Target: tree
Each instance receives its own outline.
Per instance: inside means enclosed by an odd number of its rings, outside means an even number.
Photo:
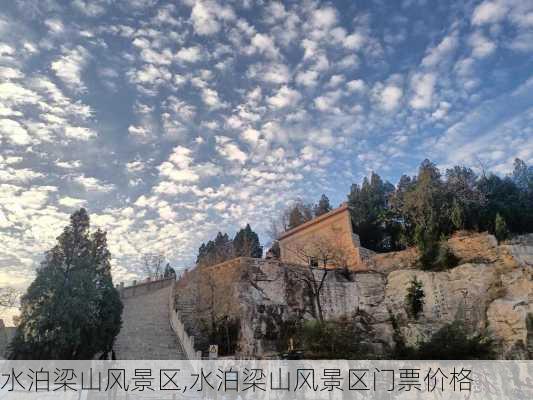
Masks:
[[[452,204],[451,217],[453,225],[455,229],[478,229],[479,214],[482,208],[485,204],[485,200],[483,195],[477,187],[477,177],[472,169],[462,166],[456,166],[451,169],[446,169],[446,176],[445,189],[448,199],[453,199]]]
[[[405,302],[407,310],[409,315],[415,319],[418,319],[419,314],[423,311],[424,301],[425,294],[422,286],[422,282],[418,281],[415,275],[412,280],[409,287],[405,298]]]
[[[118,292],[113,284],[111,274],[110,253],[107,247],[106,233],[100,230],[91,233],[89,217],[85,209],[80,209],[71,216],[69,225],[64,228],[63,232],[57,239],[57,244],[47,252],[34,280],[21,300],[21,314],[17,332],[10,346],[10,357],[17,359],[91,359],[98,353],[111,351],[115,338],[121,327],[122,304]]]
[[[324,320],[321,298],[322,290],[328,273],[335,269],[346,269],[348,260],[347,252],[341,245],[321,236],[316,236],[309,239],[306,244],[296,247],[291,247],[287,249],[298,257],[302,261],[304,265],[292,268],[291,272],[294,277],[304,284],[311,299],[314,310],[313,311],[316,318],[320,321]]]
[[[394,190],[394,186],[388,182],[384,182],[378,174],[372,172],[370,180],[365,177],[361,186],[353,184],[348,198],[348,202],[354,230],[360,237],[362,246],[376,251],[385,251],[394,249],[393,240],[391,240],[390,229],[393,226],[385,221],[384,217],[388,209],[388,199]]]
[[[495,223],[495,235],[498,240],[498,241],[502,241],[508,238],[510,235],[505,219],[498,213],[496,214]]]
[[[232,258],[234,253],[232,241],[226,233],[218,232],[216,238],[205,243],[200,246],[197,258],[197,264],[201,266],[209,266],[224,262]]]
[[[419,168],[419,172],[415,182],[405,194],[402,210],[404,220],[407,220],[409,225],[414,227],[414,242],[418,248],[420,253],[420,260],[423,267],[429,269],[438,255],[439,243],[443,235],[449,234],[452,229],[450,214],[451,204],[449,200],[438,169],[435,164],[426,159],[422,163]]]
[[[464,228],[465,223],[464,220],[464,213],[463,209],[457,200],[454,200],[452,208],[451,217],[452,222],[455,228],[459,230]]]
[[[233,248],[235,257],[244,257],[261,258],[263,250],[260,244],[258,235],[252,230],[249,224],[247,224],[246,227],[238,231],[235,236],[233,240]]]
[[[163,276],[163,265],[165,261],[166,257],[164,253],[158,252],[160,253],[147,253],[143,254],[141,258],[142,264],[142,269],[146,276],[152,279],[157,279]]]
[[[324,194],[323,193],[318,203],[314,207],[314,216],[317,217],[327,213],[331,211],[332,209],[331,204],[330,206],[329,198]]]
[[[166,278],[176,277],[176,272],[174,268],[169,265],[171,264],[167,263],[164,270],[163,277]]]
[[[0,309],[5,308],[11,308],[16,307],[16,305],[19,299],[20,295],[20,294],[16,289],[9,287],[0,287]]]

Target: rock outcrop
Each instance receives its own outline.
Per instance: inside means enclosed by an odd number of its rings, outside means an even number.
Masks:
[[[454,235],[448,242],[450,248],[460,261],[458,266],[447,271],[435,272],[422,271],[417,267],[417,250],[374,255],[368,263],[368,271],[328,271],[320,295],[320,301],[325,319],[354,318],[361,322],[366,341],[379,357],[395,346],[394,335],[399,333],[407,344],[414,344],[429,337],[444,325],[457,320],[462,321],[469,332],[486,332],[494,338],[499,358],[531,358],[533,316],[533,270],[531,266],[533,247],[529,237],[499,246],[494,237],[487,234],[462,234]],[[188,304],[190,308],[181,313],[188,330],[197,337],[206,337],[210,324],[229,319],[239,322],[238,354],[247,357],[272,357],[287,344],[279,342],[287,323],[295,319],[310,319],[316,317],[315,301],[300,274],[301,266],[283,264],[276,260],[239,258],[211,267],[194,269],[186,274],[177,284],[177,304]],[[405,300],[408,289],[414,277],[421,282],[425,297],[423,308],[416,320],[408,314]]]

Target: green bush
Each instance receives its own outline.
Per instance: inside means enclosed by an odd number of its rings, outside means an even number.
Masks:
[[[393,358],[400,359],[441,360],[493,359],[495,355],[494,352],[492,339],[480,333],[472,334],[467,333],[462,323],[456,321],[446,325],[436,332],[428,341],[420,343],[417,348],[401,346],[393,355]]]
[[[498,241],[502,241],[508,239],[510,235],[510,233],[505,220],[501,215],[502,214],[497,213],[495,219],[495,235]]]
[[[408,314],[413,318],[418,319],[419,313],[423,311],[424,301],[425,294],[422,287],[422,282],[418,281],[416,275],[411,282],[411,285],[409,286],[407,294],[405,298],[405,303]]]
[[[369,353],[368,347],[362,343],[360,330],[352,319],[342,319],[334,321],[326,321],[322,322],[316,320],[304,322],[302,325],[298,344],[303,352],[306,359],[363,359],[368,357]]]

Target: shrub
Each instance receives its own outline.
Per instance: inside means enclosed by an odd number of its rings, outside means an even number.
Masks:
[[[502,214],[497,213],[496,215],[495,222],[495,235],[498,241],[502,241],[509,238],[510,234],[507,224],[505,220],[501,215]]]
[[[419,313],[423,310],[424,300],[425,294],[422,287],[422,282],[418,281],[416,275],[411,282],[411,284],[408,289],[407,295],[405,297],[406,308],[409,315],[414,318],[418,320]]]
[[[467,333],[462,323],[457,321],[446,325],[432,335],[428,341],[423,342],[416,347],[401,347],[401,354],[398,350],[393,354],[393,358],[400,359],[441,360],[493,359],[495,355],[494,352],[492,339],[480,333],[470,334]]]
[[[368,347],[362,343],[360,330],[352,319],[343,318],[335,321],[322,321],[314,320],[304,322],[301,328],[299,345],[303,351],[304,355],[306,359],[363,359],[368,357],[369,353]]]

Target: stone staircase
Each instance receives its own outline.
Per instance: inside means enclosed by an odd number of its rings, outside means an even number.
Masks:
[[[171,328],[169,318],[169,298],[173,287],[171,282],[147,282],[137,286],[120,290],[124,307],[123,314],[123,326],[116,340],[114,348],[117,359],[122,360],[134,359],[139,360],[143,359],[154,360],[187,359],[175,334]]]

